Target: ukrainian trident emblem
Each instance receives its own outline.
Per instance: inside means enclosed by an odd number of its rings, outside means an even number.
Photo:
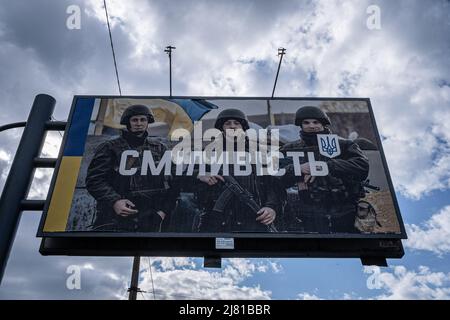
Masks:
[[[341,153],[340,147],[338,139],[338,135],[334,134],[322,135],[324,134],[319,134],[317,135],[319,150],[321,155],[331,158],[334,158],[340,155]]]

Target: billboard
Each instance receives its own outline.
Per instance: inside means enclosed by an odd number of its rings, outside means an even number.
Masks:
[[[108,239],[151,239],[173,244],[186,239],[279,239],[369,239],[399,240],[406,237],[369,99],[291,98],[273,99],[261,98],[181,97],[93,97],[77,96],[74,100],[68,125],[38,235],[45,238],[102,238],[107,247]]]

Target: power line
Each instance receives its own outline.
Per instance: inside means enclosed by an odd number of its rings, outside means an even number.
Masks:
[[[152,272],[152,265],[150,261],[150,257],[146,257],[148,258],[149,269],[151,278],[152,288],[153,295],[153,299],[156,300],[156,298],[154,286],[154,282]]]
[[[122,95],[118,71],[115,54],[112,37],[108,14],[107,9],[106,0],[103,0],[104,4],[105,11],[107,22],[108,29],[109,33],[110,42],[112,51],[113,58],[115,70],[117,82],[120,96]]]
[[[140,267],[140,256],[135,256],[133,262],[132,275],[130,288],[128,289],[129,293],[129,300],[136,300],[138,291],[140,292],[145,300],[145,297],[140,289],[137,287],[138,283],[138,275]],[[114,64],[115,72],[119,91],[119,95],[122,96],[122,94],[119,76],[114,47],[112,37],[110,25],[109,21],[109,17],[107,9],[106,0],[103,0],[109,35]]]
[[[56,121],[57,121],[53,115],[51,115],[51,120]],[[61,132],[62,131],[58,131],[58,132],[62,139],[63,136]]]

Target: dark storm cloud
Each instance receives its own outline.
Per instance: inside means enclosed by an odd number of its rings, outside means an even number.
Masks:
[[[70,106],[71,98],[74,94],[117,94],[117,89],[115,85],[113,63],[106,25],[101,21],[84,13],[86,6],[83,1],[61,1],[44,0],[40,1],[2,1],[0,12],[0,44],[0,69],[4,75],[0,78],[0,93],[3,97],[0,101],[0,108],[2,112],[0,118],[3,123],[6,119],[25,120],[26,116],[35,95],[39,93],[47,93],[52,95],[57,99],[56,117],[62,119],[66,118]],[[69,30],[66,26],[66,20],[69,16],[66,12],[67,7],[73,4],[80,5],[81,13],[81,30]],[[117,53],[119,57],[128,50],[129,41],[125,35],[121,34],[119,27],[114,34],[121,45],[117,45]]]
[[[100,70],[107,66],[111,68],[111,55],[107,30],[105,25],[96,19],[85,14],[86,6],[83,1],[76,1],[64,0],[60,1],[50,0],[42,0],[40,1],[3,1],[0,13],[0,20],[3,26],[3,33],[0,39],[4,45],[8,44],[13,45],[20,51],[29,51],[34,54],[34,58],[45,67],[47,72],[53,76],[55,80],[64,80],[65,78],[81,80],[83,76],[82,72],[85,66],[92,63],[91,59],[96,59],[95,64]],[[67,28],[66,21],[70,16],[65,12],[70,5],[78,5],[81,10],[81,30],[71,30]],[[126,40],[120,39],[126,48]]]

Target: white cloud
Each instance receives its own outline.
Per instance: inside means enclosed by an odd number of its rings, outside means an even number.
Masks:
[[[60,146],[62,141],[62,136],[63,132],[48,131],[46,136],[43,147],[41,151],[41,157],[56,158],[58,157],[59,153]]]
[[[314,294],[310,294],[310,293],[305,292],[303,293],[299,293],[297,296],[298,299],[301,300],[322,300],[324,299],[320,298]]]
[[[142,266],[143,266],[148,269],[148,264],[152,264],[158,265],[158,268],[163,271],[167,271],[174,270],[178,268],[191,268],[195,267],[195,263],[194,262],[191,258],[181,257],[170,258],[168,257],[158,257],[156,258],[142,258]]]
[[[341,300],[361,300],[362,298],[354,292],[350,293],[344,293],[342,296]]]
[[[11,157],[8,153],[3,150],[0,150],[0,161],[2,161],[7,162],[7,163],[11,161]]]
[[[36,168],[27,197],[29,199],[33,199],[37,200],[46,199],[48,192],[54,169],[44,168]]]
[[[270,262],[270,268],[271,266],[273,272],[275,273],[279,273],[283,271],[283,269],[282,265],[279,264],[274,262]]]
[[[46,199],[48,189],[53,172],[53,169],[44,169],[36,169],[29,192],[29,198],[38,199]],[[5,182],[12,164],[12,162],[17,146],[15,146],[10,142],[15,142],[19,143],[19,131],[9,135],[14,138],[8,141],[11,144],[6,144],[6,149],[0,149],[0,191]],[[40,157],[47,158],[57,158],[62,138],[59,132],[48,132],[44,142]]]
[[[271,299],[271,291],[262,289],[259,285],[248,286],[243,284],[243,282],[258,273],[265,273],[269,269],[273,267],[274,262],[255,262],[245,259],[229,259],[225,260],[226,266],[218,271],[211,271],[199,268],[193,259],[185,259],[175,268],[170,267],[166,268],[167,265],[175,265],[176,262],[171,263],[166,260],[176,260],[172,258],[167,258],[159,259],[152,259],[152,273],[148,268],[146,263],[145,268],[141,270],[141,279],[140,288],[148,292],[146,299],[153,299],[153,285],[155,289],[156,299],[267,299]],[[153,275],[153,284],[151,278]]]
[[[388,299],[402,300],[411,299],[427,300],[446,299],[450,299],[450,273],[436,272],[431,271],[428,267],[420,266],[417,271],[411,271],[402,266],[395,266],[393,272],[381,272],[379,277],[382,288],[388,292],[377,296],[374,298],[383,300]]]
[[[432,216],[429,220],[424,222],[422,225],[418,226],[414,224],[406,225],[406,227],[409,239],[405,243],[405,247],[415,250],[424,250],[433,252],[441,256],[446,253],[450,252],[450,206],[446,206],[437,213]]]
[[[94,266],[90,263],[85,263],[82,267],[84,268],[82,269],[90,270],[94,270]]]
[[[387,269],[383,269],[378,267],[364,267],[364,273],[369,273],[371,278],[366,279],[377,286],[368,292],[375,295],[371,295],[363,296],[357,292],[343,293],[336,299],[341,300],[436,300],[446,300],[450,299],[450,273],[436,272],[425,266],[419,266],[417,270],[409,270],[403,266],[394,266]],[[297,298],[305,300],[321,300],[326,299],[317,294],[317,288],[315,293],[302,292],[298,294]]]
[[[0,149],[0,187],[2,187],[8,175],[12,161],[12,159],[11,154],[6,151],[2,149]]]

